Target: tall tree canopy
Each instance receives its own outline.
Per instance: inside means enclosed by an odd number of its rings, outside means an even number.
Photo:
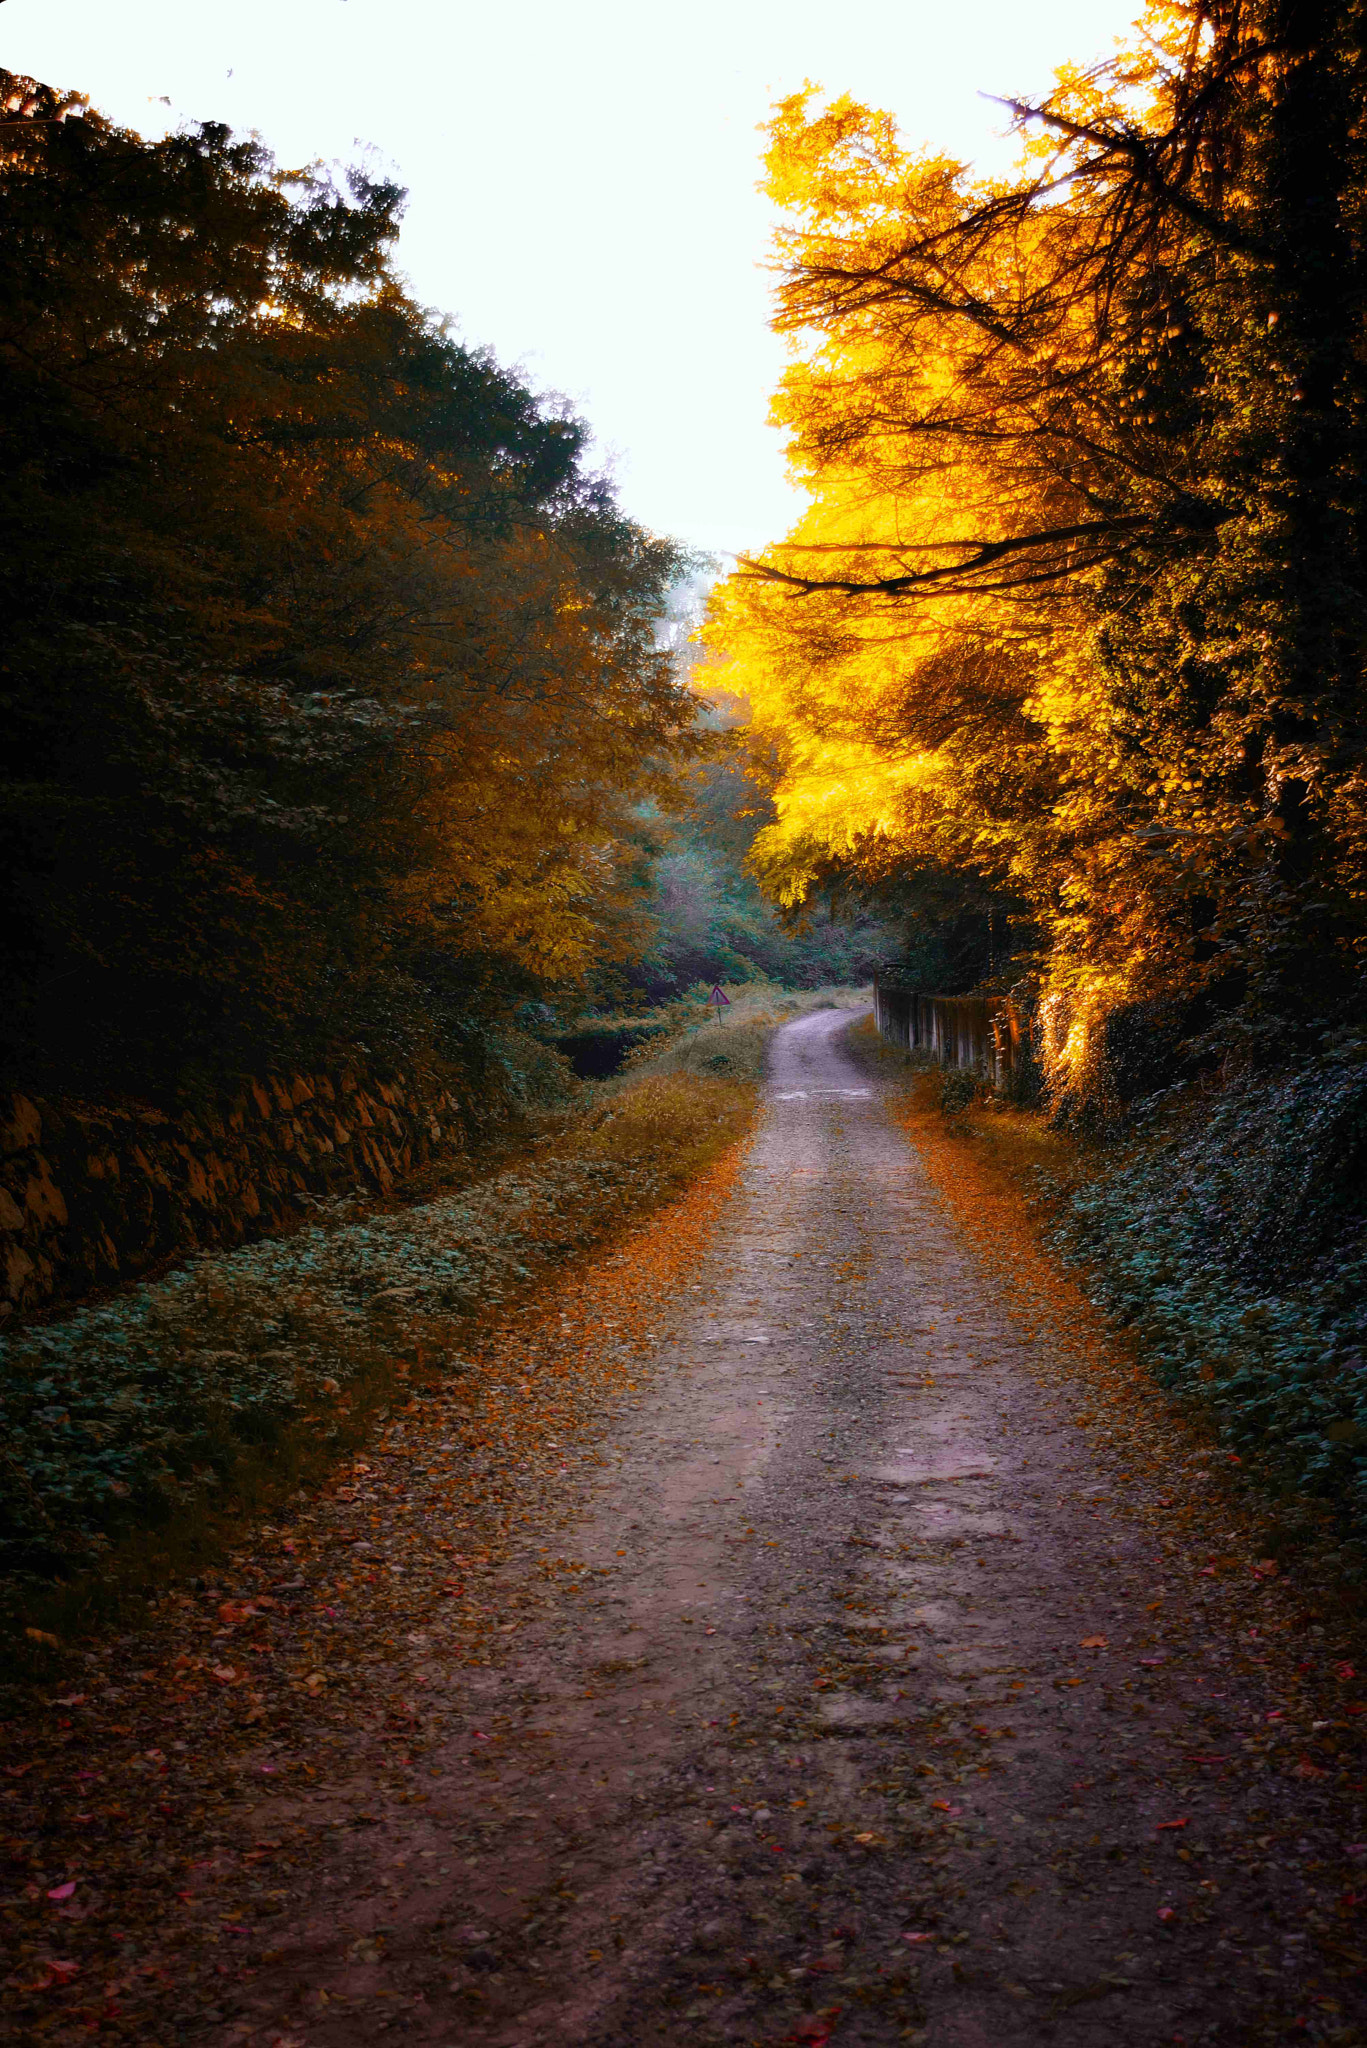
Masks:
[[[1065,70],[1047,102],[1012,108],[1026,139],[1019,175],[998,183],[903,148],[887,115],[807,91],[782,104],[772,124],[768,189],[782,206],[777,317],[795,352],[774,408],[812,508],[785,542],[738,570],[719,598],[711,631],[727,687],[749,692],[765,742],[786,752],[776,821],[754,856],[770,887],[791,901],[831,871],[924,873],[1014,895],[1027,911],[1046,987],[1095,1012],[1141,995],[1201,991],[1245,1038],[1315,1032],[1360,1002],[1367,947],[1364,653],[1367,619],[1364,297],[1367,93],[1361,5],[1309,0],[1174,0],[1148,8],[1132,50],[1091,71]]]
[[[0,352],[6,399],[0,414],[0,682],[5,730],[0,835],[7,872],[4,1062],[17,1075],[138,1084],[194,1066],[365,1041],[395,1049],[463,1032],[490,1004],[574,981],[590,963],[638,948],[636,819],[691,727],[692,705],[655,627],[680,557],[624,519],[585,465],[586,429],[450,334],[406,295],[387,263],[403,194],[352,172],[341,190],[323,171],[281,172],[259,146],[212,124],[151,144],[30,80],[0,74]]]

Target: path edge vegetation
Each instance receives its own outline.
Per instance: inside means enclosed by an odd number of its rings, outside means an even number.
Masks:
[[[105,1623],[136,1624],[148,1592],[207,1571],[244,1538],[244,1528],[326,1481],[408,1397],[461,1375],[489,1328],[683,1192],[725,1154],[746,1143],[756,1117],[769,1040],[782,1022],[809,1010],[865,1000],[858,990],[793,991],[735,986],[724,1022],[680,1004],[667,1039],[643,1045],[614,1078],[580,1085],[569,1107],[531,1115],[453,1188],[429,1185],[393,1202],[341,1202],[316,1226],[190,1257],[165,1274],[5,1334],[3,1471],[9,1502],[0,1531],[0,1640],[6,1643],[12,1681],[45,1683],[59,1675],[72,1642]]]
[[[1098,1336],[1132,1361],[1151,1406],[1218,1465],[1241,1520],[1257,1527],[1259,1548],[1318,1577],[1323,1601],[1361,1617],[1367,1572],[1367,1510],[1364,1505],[1360,1374],[1344,1333],[1361,1319],[1361,1277],[1353,1263],[1332,1254],[1301,1285],[1265,1265],[1261,1277],[1239,1272],[1213,1241],[1207,1220],[1246,1161],[1224,1124],[1267,1119],[1261,1091],[1217,1095],[1199,1080],[1168,1090],[1141,1115],[1103,1129],[1079,1127],[1041,1107],[1010,1102],[973,1076],[878,1040],[870,1023],[849,1040],[858,1058],[902,1079],[908,1135],[952,1156],[1004,1190],[1041,1255],[1096,1310]],[[928,1162],[945,1198],[960,1204],[972,1199]]]

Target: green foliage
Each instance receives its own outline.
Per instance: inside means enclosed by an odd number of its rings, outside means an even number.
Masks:
[[[693,768],[685,783],[685,808],[661,827],[663,844],[647,868],[645,902],[655,936],[628,975],[650,1002],[663,1002],[695,984],[742,983],[753,978],[804,989],[860,984],[868,979],[877,963],[901,950],[901,934],[878,907],[870,907],[849,891],[815,890],[800,910],[783,914],[766,898],[748,860],[756,834],[773,816],[768,786],[773,767],[759,759],[743,731],[715,731],[716,708],[708,721],[715,724],[710,757]]]
[[[475,1321],[642,1209],[674,1194],[745,1129],[754,1093],[729,1064],[724,1072],[660,1072],[625,1081],[522,1163],[464,1190],[399,1212],[353,1217],[347,1204],[297,1234],[198,1259],[174,1274],[53,1322],[0,1338],[0,1574],[70,1575],[98,1568],[112,1545],[146,1529],[180,1522],[233,1490],[251,1458],[276,1458],[302,1427],[324,1444],[348,1441],[351,1409],[396,1357],[422,1346],[429,1369],[459,1375]]]
[[[396,1055],[425,1044],[460,1058],[469,1038],[545,987],[574,986],[596,961],[640,947],[629,879],[639,805],[666,788],[661,764],[686,741],[690,709],[654,629],[680,558],[627,522],[583,464],[586,429],[447,333],[405,295],[387,264],[403,194],[353,172],[344,191],[315,169],[288,173],[214,123],[150,144],[28,81],[0,79],[0,354],[7,396],[0,422],[0,597],[6,624],[0,692],[7,742],[0,784],[0,847],[10,881],[2,927],[9,995],[0,1024],[0,1061],[26,1083],[168,1092],[188,1066],[243,1066],[356,1043]]]
[[[668,1020],[659,1016],[592,1018],[574,1031],[560,1034],[556,1041],[557,1048],[570,1062],[576,1075],[586,1079],[601,1079],[617,1072],[632,1053],[651,1045],[670,1030]]]
[[[1118,1319],[1141,1332],[1147,1355],[1165,1386],[1215,1406],[1229,1442],[1287,1489],[1330,1498],[1367,1559],[1367,1085],[1360,1063],[1328,1059],[1274,1081],[1250,1076],[1213,1098],[1201,1093],[1161,1106],[1149,1131],[1119,1160],[1104,1163],[1071,1193],[1058,1243],[1069,1256],[1087,1262],[1092,1289]]]
[[[980,1090],[979,1078],[974,1073],[966,1069],[954,1069],[947,1073],[941,1085],[939,1096],[939,1105],[943,1113],[951,1117],[961,1116],[978,1097]]]

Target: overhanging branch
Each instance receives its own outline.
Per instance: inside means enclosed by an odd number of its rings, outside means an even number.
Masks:
[[[924,554],[956,551],[962,558],[887,578],[806,577],[745,556],[738,557],[739,571],[752,578],[782,583],[805,595],[826,591],[849,595],[896,596],[917,589],[966,582],[972,587],[1011,588],[1011,580],[995,580],[989,587],[976,580],[980,573],[1012,560],[1022,561],[1018,584],[1055,580],[1112,556],[1145,530],[1154,530],[1150,516],[1140,514],[1048,529],[994,541],[973,539],[928,543],[899,551]],[[1079,548],[1085,559],[1079,560],[1076,554],[1053,565],[1029,565],[1024,559],[1054,547]],[[886,551],[875,543],[869,551]],[[811,552],[826,551],[818,544]]]

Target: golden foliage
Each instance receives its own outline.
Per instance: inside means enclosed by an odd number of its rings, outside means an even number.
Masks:
[[[1362,970],[1367,826],[1357,729],[1364,664],[1355,513],[1367,487],[1355,462],[1360,370],[1361,155],[1348,116],[1363,98],[1347,27],[1283,50],[1268,8],[1171,3],[1149,8],[1133,48],[1093,72],[1067,66],[1041,109],[1013,108],[1027,137],[1015,176],[986,181],[950,159],[906,151],[889,114],[807,88],[778,105],[771,122],[767,190],[778,207],[775,322],[793,351],[772,410],[811,505],[786,538],[739,568],[717,595],[707,631],[716,682],[751,699],[756,740],[779,764],[775,823],[758,839],[752,860],[769,891],[791,905],[833,873],[866,882],[936,873],[972,877],[1028,907],[1048,984],[1080,1019],[1157,991],[1276,984],[1285,1003],[1305,981],[1301,955],[1330,960],[1339,991]],[[1315,158],[1332,203],[1287,169]],[[1326,303],[1324,278],[1338,263],[1345,286]],[[1314,113],[1321,88],[1346,125]]]

